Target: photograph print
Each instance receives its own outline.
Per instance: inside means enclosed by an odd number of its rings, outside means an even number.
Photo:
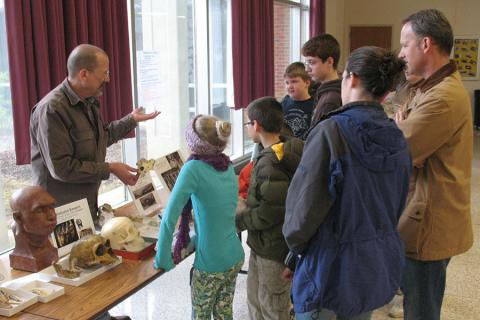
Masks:
[[[149,183],[133,191],[134,198],[137,199],[155,190],[154,189],[153,183]]]
[[[161,175],[166,187],[171,191],[172,191],[180,171],[180,168],[173,168],[169,170],[162,173]]]
[[[141,205],[144,211],[145,211],[152,206],[156,204],[157,204],[157,202],[153,193],[150,193],[144,196],[139,199]]]
[[[76,229],[74,219],[71,219],[57,225],[54,230],[54,234],[56,243],[58,248],[60,248],[70,244],[80,239]]]
[[[183,162],[178,152],[174,152],[165,156],[171,168],[176,168],[178,169],[182,167],[183,166]]]

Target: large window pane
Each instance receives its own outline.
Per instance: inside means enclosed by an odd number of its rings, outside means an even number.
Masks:
[[[14,190],[30,184],[31,179],[30,166],[19,166],[15,165],[15,142],[13,132],[12,103],[10,93],[10,77],[8,67],[7,35],[5,27],[5,12],[4,1],[0,0],[0,161],[1,165],[0,188],[1,195],[0,206],[0,253],[12,247],[14,242],[12,234],[8,227],[12,222],[12,215],[9,203],[11,197]]]
[[[291,40],[290,36],[291,32],[291,18],[290,13],[291,9],[289,6],[282,4],[274,3],[274,69],[275,91],[275,95],[278,99],[282,98],[285,94],[283,74],[286,66],[291,62]]]
[[[275,83],[275,96],[279,99],[285,95],[283,76],[286,66],[292,62],[301,60],[300,51],[303,39],[302,34],[302,21],[301,8],[289,6],[282,3],[274,3],[274,61]]]
[[[188,57],[188,69],[189,105],[188,103],[189,111],[189,118],[193,118],[197,111],[196,108],[196,83],[195,52],[195,46],[194,35],[195,31],[194,16],[194,8],[192,0],[187,1],[187,35]]]
[[[222,119],[233,123],[235,122],[232,116],[232,112],[229,106],[229,99],[232,94],[228,83],[233,81],[231,70],[231,42],[229,38],[230,32],[230,23],[229,0],[211,0],[208,2],[209,18],[209,26],[208,26],[211,44],[209,49],[210,81],[210,108],[209,113]],[[233,143],[229,144],[224,152],[232,156],[236,153],[233,147]],[[231,141],[234,141],[233,134]],[[233,131],[237,126],[234,126]]]
[[[224,120],[231,121],[230,114],[230,110],[227,105],[227,17],[227,0],[211,0],[209,3],[209,9],[210,21],[209,29],[211,37],[210,57],[210,77],[211,83],[210,87],[211,97],[211,108],[210,113]]]
[[[295,0],[288,3],[281,1],[274,1],[274,95],[279,101],[286,95],[283,75],[286,67],[293,62],[302,60],[300,51],[303,44],[307,39],[308,29],[308,16],[309,0]],[[246,152],[251,149],[252,143],[246,135],[244,137],[244,147]]]
[[[0,201],[0,253],[12,247],[14,243],[12,234],[9,228],[12,221],[12,216],[9,203],[12,194],[14,190],[31,184],[31,178],[30,165],[16,166],[12,111],[8,62],[8,57],[6,33],[4,5],[4,1],[0,0],[0,142],[0,160],[1,166],[0,170],[1,174],[0,179],[0,195],[2,199]]]
[[[166,0],[135,0],[135,42],[136,48],[138,104],[146,108],[147,113],[158,109],[163,113],[154,120],[140,124],[140,156],[146,158],[157,158],[179,149],[184,145],[183,130],[188,120],[195,113],[195,100],[191,95],[195,96],[195,70],[192,1],[188,0],[170,1]]]

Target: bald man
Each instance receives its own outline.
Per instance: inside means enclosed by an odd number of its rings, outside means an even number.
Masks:
[[[10,266],[15,269],[36,272],[49,266],[58,259],[58,253],[49,240],[49,236],[54,229],[57,223],[56,214],[54,210],[55,199],[42,188],[37,186],[30,186],[16,191],[11,198],[10,204],[13,214],[14,223],[12,227],[15,239],[15,247],[13,251],[10,255]]]
[[[42,186],[57,200],[57,204],[61,205],[81,199],[87,198],[93,220],[97,221],[97,198],[101,181],[108,179],[111,172],[125,184],[132,185],[137,182],[136,169],[122,163],[106,163],[105,159],[107,147],[125,137],[127,133],[134,129],[139,122],[155,118],[159,113],[144,114],[141,108],[134,109],[132,113],[119,120],[105,125],[100,118],[99,102],[98,98],[103,92],[103,88],[110,81],[109,59],[105,51],[93,45],[83,44],[75,48],[69,56],[67,61],[68,77],[33,107],[30,123],[32,172],[34,184]]]

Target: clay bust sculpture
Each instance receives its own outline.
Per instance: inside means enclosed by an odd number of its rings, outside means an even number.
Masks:
[[[54,209],[55,199],[41,187],[35,186],[31,186],[17,190],[13,195],[10,204],[13,214],[14,223],[12,228],[15,239],[15,247],[13,251],[10,255],[10,266],[15,269],[33,272],[36,272],[49,266],[54,262],[58,260],[58,251],[49,240],[49,236],[55,228],[57,221]]]

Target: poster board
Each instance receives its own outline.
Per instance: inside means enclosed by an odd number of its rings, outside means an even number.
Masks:
[[[51,241],[56,248],[58,248],[58,254],[60,257],[69,253],[75,242],[82,238],[95,234],[95,228],[88,204],[88,203],[85,197],[84,199],[80,200],[55,208],[55,210],[57,217],[57,224],[51,235]]]
[[[154,185],[150,172],[146,172],[137,182],[134,186],[128,186],[131,195],[139,215],[149,215],[156,210],[162,206],[162,203],[159,195]]]
[[[179,152],[176,151],[165,156],[155,160],[154,170],[160,181],[163,186],[164,187],[171,192],[177,179],[182,166],[183,166],[184,162]]]
[[[458,71],[461,74],[462,80],[479,80],[478,60],[479,62],[479,42],[480,38],[477,36],[455,36],[454,43],[452,55],[453,60],[456,62]]]

